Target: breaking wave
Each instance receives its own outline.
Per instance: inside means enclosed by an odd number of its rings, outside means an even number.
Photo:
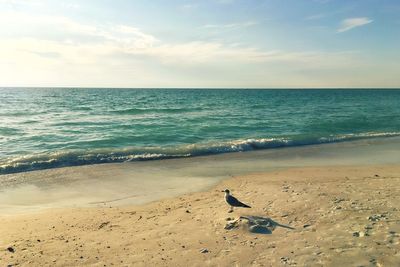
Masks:
[[[0,161],[0,174],[5,174],[37,170],[63,167],[105,163],[154,160],[189,157],[218,154],[225,153],[250,151],[255,150],[321,144],[372,138],[400,136],[400,132],[389,132],[383,133],[367,132],[369,133],[349,134],[311,138],[302,137],[292,138],[276,138],[242,139],[223,142],[203,143],[177,146],[175,147],[153,147],[114,149],[71,150],[39,154],[28,156],[10,158]]]

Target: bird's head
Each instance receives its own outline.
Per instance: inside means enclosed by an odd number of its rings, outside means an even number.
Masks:
[[[224,193],[229,194],[231,192],[227,189],[226,189],[221,192],[226,192]]]

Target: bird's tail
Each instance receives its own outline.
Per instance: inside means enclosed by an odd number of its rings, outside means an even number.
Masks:
[[[250,208],[252,207],[243,203],[240,204],[243,204],[240,206],[246,208]]]

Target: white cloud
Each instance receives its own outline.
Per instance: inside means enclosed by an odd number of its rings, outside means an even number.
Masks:
[[[235,2],[235,0],[217,0],[216,2],[220,4],[231,4]]]
[[[80,9],[81,7],[81,5],[77,3],[61,2],[60,4],[63,8],[74,9]]]
[[[27,38],[42,40],[53,41],[63,43],[67,42],[73,44],[99,44],[107,42],[116,43],[125,46],[141,48],[153,45],[157,40],[154,36],[144,33],[140,29],[126,25],[110,25],[106,24],[94,25],[84,24],[63,16],[33,15],[17,12],[10,12],[1,14],[0,19],[0,24],[9,26],[0,28],[0,40],[4,38],[17,40]]]
[[[345,19],[341,22],[341,26],[340,27],[337,31],[339,33],[347,31],[353,29],[353,28],[362,26],[370,23],[374,21],[366,17],[359,17],[357,18],[353,18]]]
[[[200,6],[197,4],[191,3],[193,4],[186,4],[179,6],[179,8],[180,10],[185,12],[188,11],[192,11],[198,8]]]
[[[286,80],[286,76],[281,74],[292,69],[310,70],[343,69],[357,65],[354,52],[333,53],[321,51],[296,52],[276,50],[268,51],[249,46],[212,41],[165,42],[148,33],[130,25],[118,25],[103,23],[92,24],[84,23],[65,17],[55,16],[31,15],[21,13],[3,14],[0,18],[0,24],[9,26],[0,28],[0,85],[19,86],[35,85],[112,86],[182,86],[189,83],[200,86],[223,86],[228,83],[241,85],[237,81],[243,82],[242,86],[263,83],[265,77],[281,77],[283,84]],[[238,27],[239,24],[228,24],[224,26],[230,28]],[[242,23],[250,26],[252,22]]]
[[[323,13],[319,13],[321,14],[317,14],[311,15],[306,17],[305,20],[318,20],[326,17],[327,15]]]
[[[259,23],[252,21],[248,21],[246,22],[237,23],[223,24],[209,24],[202,26],[202,28],[209,29],[223,29],[221,30],[228,29],[235,29],[244,28],[256,25]]]
[[[2,34],[8,38],[1,38],[0,46],[2,57],[17,62],[21,59],[21,64],[26,61],[27,53],[31,55],[27,59],[37,64],[41,59],[46,64],[55,61],[62,61],[71,64],[89,64],[104,60],[104,56],[124,55],[132,57],[150,58],[163,64],[180,64],[187,65],[226,62],[251,62],[255,63],[276,61],[293,62],[306,62],[321,57],[321,53],[298,53],[279,51],[263,51],[252,47],[208,41],[193,41],[181,43],[168,43],[160,41],[154,36],[129,25],[114,25],[104,24],[92,25],[80,23],[67,17],[57,16],[29,15],[15,12],[0,16],[0,25],[11,25],[8,34]],[[221,25],[206,25],[205,28],[227,28],[248,27],[256,23],[249,20],[249,22]],[[38,28],[43,32],[37,32]]]
[[[14,6],[23,6],[21,5],[28,6],[39,6],[43,5],[43,1],[41,0],[0,0],[0,4],[4,4]]]

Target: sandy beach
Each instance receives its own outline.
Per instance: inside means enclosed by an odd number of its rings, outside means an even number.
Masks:
[[[146,205],[117,207],[108,204],[101,208],[76,208],[50,209],[34,213],[2,216],[0,228],[0,260],[2,265],[23,266],[250,266],[398,266],[400,262],[399,244],[400,238],[400,216],[399,212],[400,194],[400,164],[392,165],[296,167],[288,169],[234,177],[222,181],[210,189],[153,202]],[[254,208],[236,210],[229,214],[221,189],[230,188],[233,195]],[[258,216],[274,220],[256,229],[240,216]],[[278,226],[274,222],[293,229]]]
[[[245,1],[231,0],[188,1],[0,0],[0,183],[0,267],[131,267],[209,267],[285,266],[304,267],[400,267],[400,48],[400,0],[374,1],[348,0]]]

